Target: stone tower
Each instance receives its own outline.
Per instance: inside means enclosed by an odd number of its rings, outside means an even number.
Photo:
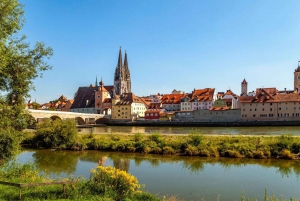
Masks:
[[[122,62],[122,51],[120,46],[118,61],[115,71],[114,78],[114,87],[115,95],[120,95],[123,93],[130,93],[131,91],[131,84],[130,73],[128,65],[127,53],[125,51],[124,65]]]
[[[247,88],[248,84],[245,79],[244,79],[241,84],[241,96],[247,96]]]
[[[300,66],[298,61],[298,67],[299,68],[295,69],[294,74],[294,89],[295,93],[300,94]]]
[[[95,92],[95,107],[98,114],[103,114],[103,112],[105,108],[103,104],[103,102],[106,98],[110,98],[110,96],[109,92],[105,89],[104,84],[101,77],[101,80],[99,84],[99,88],[97,85]]]

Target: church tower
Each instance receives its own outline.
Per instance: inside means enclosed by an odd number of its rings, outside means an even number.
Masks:
[[[128,66],[127,53],[125,52],[124,64],[123,66],[122,59],[122,51],[120,46],[118,61],[115,71],[114,80],[114,90],[116,95],[120,95],[124,93],[130,93],[131,91],[131,83],[129,67]]]
[[[245,79],[244,79],[241,84],[241,96],[247,96],[247,92],[248,94],[247,90],[248,84]]]
[[[300,66],[298,61],[298,67],[299,68],[295,69],[294,76],[294,89],[295,93],[300,94]]]

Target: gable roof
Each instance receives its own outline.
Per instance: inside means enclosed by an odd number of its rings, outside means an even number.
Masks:
[[[257,103],[262,102],[260,103],[271,102],[300,102],[300,95],[293,93],[288,93],[282,94],[275,88],[258,88],[256,91],[256,95],[254,96],[241,96],[240,99],[241,103]]]
[[[118,105],[131,105],[133,103],[140,103],[144,104],[144,102],[138,97],[134,94],[132,93],[124,93],[120,95],[120,100],[115,104]]]
[[[206,88],[202,89],[195,89],[192,94],[192,101],[196,101],[194,100],[201,101],[212,101],[213,99],[215,88]]]
[[[162,98],[161,99],[162,104],[180,104],[181,100],[184,95],[185,94],[164,94]]]

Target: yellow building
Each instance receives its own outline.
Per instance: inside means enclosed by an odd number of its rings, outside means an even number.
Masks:
[[[111,119],[114,120],[134,120],[140,117],[144,117],[146,109],[146,107],[143,101],[132,93],[123,93],[122,95],[118,96],[115,97],[112,102],[113,102],[112,107],[112,112]]]

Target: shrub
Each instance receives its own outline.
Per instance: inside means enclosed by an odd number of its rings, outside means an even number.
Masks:
[[[151,140],[157,143],[157,144],[162,142],[163,141],[162,136],[162,135],[156,132],[152,133],[149,137],[149,140]]]
[[[290,150],[284,149],[281,154],[282,158],[287,159],[294,159],[294,155],[289,151]]]
[[[142,152],[146,154],[151,152],[153,150],[148,146],[146,146],[144,147]]]
[[[105,193],[113,194],[114,197],[115,195],[115,200],[122,200],[133,195],[135,193],[139,192],[140,186],[137,179],[132,175],[131,175],[125,171],[117,169],[113,167],[109,166],[108,167],[98,166],[97,168],[92,170],[91,173],[91,178],[89,182],[88,186],[91,192],[95,194],[101,193],[102,194],[107,194]]]
[[[136,133],[134,136],[134,141],[137,142],[141,141],[142,139],[142,134],[140,133]]]
[[[202,142],[204,138],[203,135],[195,134],[189,134],[189,138],[191,138],[191,141],[188,142],[194,146],[199,146],[201,142]]]
[[[44,122],[37,124],[37,129],[35,135],[33,139],[34,144],[38,147],[49,148],[70,148],[73,144],[77,142],[78,138],[78,133],[77,131],[75,122],[71,120],[63,120],[65,121],[57,120],[51,121],[47,119]]]
[[[155,147],[152,149],[153,153],[158,154],[162,154],[162,149],[159,147]]]
[[[185,154],[190,156],[197,155],[198,155],[199,151],[198,151],[197,147],[190,145],[189,144],[185,150]]]
[[[0,163],[2,159],[3,160],[9,159],[14,156],[18,153],[20,149],[20,145],[21,139],[20,140],[21,133],[18,131],[12,128],[9,128],[5,130],[1,128],[0,131]]]
[[[244,156],[242,155],[241,155],[238,151],[234,150],[228,150],[225,152],[225,156],[227,157],[236,158],[240,158]]]
[[[175,152],[173,148],[169,146],[165,146],[164,148],[163,146],[163,154],[166,155],[174,154]]]

